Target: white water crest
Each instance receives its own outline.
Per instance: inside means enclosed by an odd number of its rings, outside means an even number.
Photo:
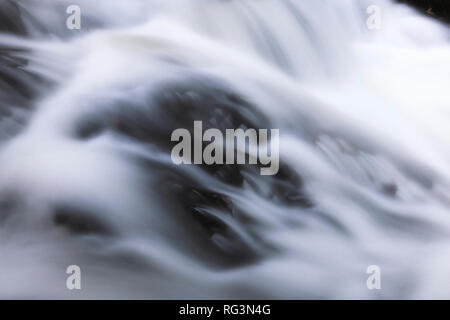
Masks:
[[[417,13],[412,8],[385,0],[72,0],[9,0],[0,5],[0,16],[8,27],[0,35],[0,298],[198,298],[311,299],[450,298],[450,164],[450,48],[449,27]],[[177,166],[170,160],[170,133],[177,128],[192,128],[194,119],[211,128],[275,128],[280,130],[280,170],[276,176],[261,176],[255,165]],[[81,31],[66,29],[66,7],[76,3],[82,11]],[[70,264],[81,266],[81,291],[66,289],[66,269]],[[366,268],[372,264],[381,267],[381,290],[368,290]],[[366,9],[375,3],[381,10],[381,30],[368,30]]]

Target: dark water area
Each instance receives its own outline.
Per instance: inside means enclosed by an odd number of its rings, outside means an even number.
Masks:
[[[397,0],[400,2],[407,3],[416,7],[421,11],[426,14],[443,20],[450,23],[450,2],[446,0]]]

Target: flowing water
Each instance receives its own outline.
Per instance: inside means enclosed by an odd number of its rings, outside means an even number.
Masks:
[[[450,48],[448,27],[420,15],[408,7],[381,0],[170,0],[72,0],[2,0],[0,7],[0,231],[0,298],[449,298],[450,279],[450,125]],[[280,170],[276,176],[261,176],[256,165],[173,165],[170,156],[172,130],[191,127],[195,119],[212,128],[280,128]],[[82,290],[69,291],[66,287],[66,267],[78,264],[82,273]],[[66,7],[79,4],[82,14],[81,30],[66,29]],[[381,30],[368,30],[366,9],[374,3],[382,9]],[[372,264],[381,267],[381,290],[368,290],[366,268]]]

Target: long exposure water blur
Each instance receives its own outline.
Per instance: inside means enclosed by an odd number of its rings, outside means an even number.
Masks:
[[[1,0],[0,11],[0,298],[45,298],[312,299],[449,298],[450,277],[450,93],[450,47],[448,26],[403,4],[386,0],[263,0],[256,1],[170,0]],[[260,175],[261,164],[177,165],[171,159],[171,133],[178,128],[192,129],[194,121],[202,121],[204,128],[231,129],[279,129],[279,170],[276,175]],[[75,292],[66,288],[66,268],[72,265],[81,267],[83,289]],[[368,290],[368,266],[377,266],[381,272],[381,290]],[[80,28],[67,28],[71,4],[81,9]]]

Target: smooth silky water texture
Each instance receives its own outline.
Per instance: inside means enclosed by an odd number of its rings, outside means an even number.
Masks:
[[[21,0],[1,3],[0,76],[0,298],[223,298],[449,298],[450,271],[450,148],[450,51],[448,27],[416,13],[412,8],[387,1],[343,0],[271,0],[249,1],[190,0],[66,1]],[[170,133],[180,127],[191,129],[196,119],[213,128],[280,128],[280,173],[275,176],[260,176],[258,167],[242,165],[200,166],[172,164]],[[66,269],[70,264],[82,267],[82,290],[70,292],[66,287]],[[66,29],[66,6],[77,3],[82,9],[82,30]],[[382,11],[381,30],[371,31],[366,28],[367,6],[377,3]],[[382,273],[382,290],[366,289],[366,267],[378,264]]]

